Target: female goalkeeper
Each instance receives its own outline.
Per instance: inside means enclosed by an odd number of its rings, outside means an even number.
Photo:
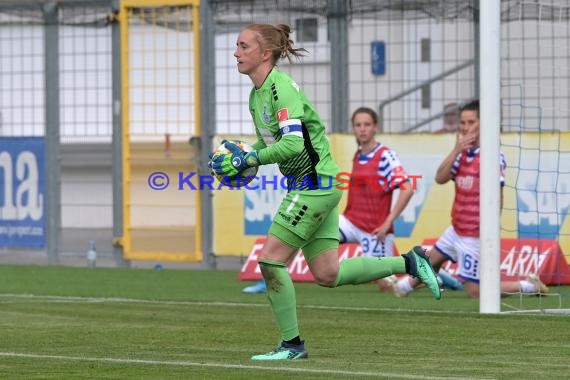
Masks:
[[[286,25],[253,24],[246,27],[238,36],[234,54],[239,72],[248,76],[254,84],[249,97],[249,106],[258,140],[253,146],[255,151],[247,153],[229,142],[225,143],[231,154],[217,156],[208,163],[214,172],[221,175],[234,176],[249,167],[277,163],[283,175],[287,177],[288,193],[282,202],[273,220],[258,262],[267,287],[267,294],[282,340],[274,350],[268,353],[252,356],[252,360],[302,359],[308,357],[304,342],[300,337],[297,319],[295,288],[286,267],[287,262],[302,248],[311,272],[317,283],[327,287],[366,283],[394,274],[408,273],[425,283],[436,299],[441,298],[440,288],[430,263],[419,246],[400,257],[375,258],[371,257],[356,257],[339,262],[337,252],[339,241],[339,216],[337,208],[341,195],[336,179],[339,169],[331,154],[324,124],[314,107],[297,84],[287,75],[276,68],[277,61],[284,58],[301,57],[306,50],[294,48],[290,36],[290,27]]]

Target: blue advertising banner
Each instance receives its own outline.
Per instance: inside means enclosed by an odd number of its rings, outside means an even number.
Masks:
[[[6,137],[0,139],[0,247],[13,248],[41,248],[45,247],[46,238],[45,233],[44,203],[45,195],[44,138],[40,137]]]
[[[280,185],[283,178],[276,165],[260,166],[257,176],[266,180],[255,180],[258,182],[252,182],[251,186],[255,190],[244,190],[244,235],[267,235],[274,215],[277,211],[281,202],[287,193],[287,190]]]

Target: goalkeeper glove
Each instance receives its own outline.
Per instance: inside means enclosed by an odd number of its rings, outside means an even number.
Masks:
[[[239,146],[225,140],[222,142],[226,148],[232,153],[230,154],[222,154],[215,156],[212,152],[210,155],[210,160],[209,165],[215,174],[225,176],[234,177],[248,168],[258,166],[261,164],[256,151],[248,152],[243,151]]]

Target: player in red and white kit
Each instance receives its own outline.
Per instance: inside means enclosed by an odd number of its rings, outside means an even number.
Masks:
[[[457,137],[457,141],[453,149],[438,167],[435,180],[439,184],[444,184],[451,180],[455,181],[455,197],[451,214],[452,218],[451,224],[428,253],[432,265],[436,271],[445,261],[450,260],[458,264],[458,275],[464,282],[466,294],[471,298],[479,298],[480,254],[479,229],[480,221],[479,196],[480,152],[480,137],[479,101],[475,100],[462,107],[460,117],[460,131]],[[529,275],[526,280],[518,281],[501,281],[501,293],[505,295],[518,292],[535,294],[548,292],[548,288],[542,283],[536,275]],[[394,285],[394,293],[398,296],[405,296],[419,284],[414,278],[404,277]],[[503,204],[503,190],[506,165],[505,158],[501,151],[500,158],[499,178],[501,185],[501,209]]]
[[[390,257],[394,255],[394,232],[393,223],[405,208],[413,194],[413,189],[408,177],[395,152],[381,143],[375,140],[375,136],[378,132],[378,117],[375,111],[366,107],[362,107],[354,111],[351,119],[353,131],[359,147],[354,156],[351,177],[353,182],[349,189],[346,209],[340,217],[339,223],[340,243],[355,242],[360,243],[364,255],[375,257]],[[395,277],[388,277],[376,281],[381,291],[391,291]],[[399,194],[396,202],[392,208],[392,196],[395,189],[399,189]],[[357,178],[367,178],[366,182],[357,180]]]

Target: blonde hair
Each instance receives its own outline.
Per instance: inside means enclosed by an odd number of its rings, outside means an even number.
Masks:
[[[289,62],[292,62],[292,57],[300,58],[300,57],[305,55],[306,50],[302,48],[293,48],[293,42],[289,37],[292,28],[285,24],[279,24],[275,26],[268,24],[251,24],[245,28],[254,31],[258,37],[257,39],[262,49],[269,49],[272,53],[272,64],[274,65],[281,59],[287,58]]]

